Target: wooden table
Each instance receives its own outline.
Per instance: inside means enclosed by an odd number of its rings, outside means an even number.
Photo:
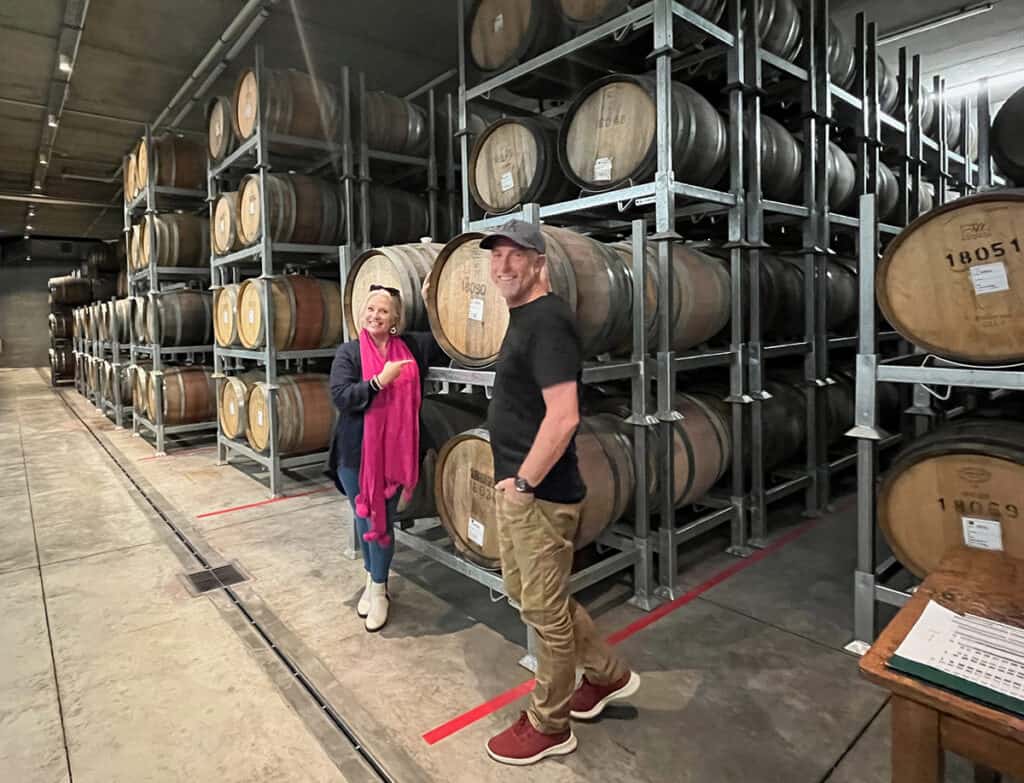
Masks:
[[[999,772],[1024,780],[1024,718],[976,702],[888,668],[885,664],[912,628],[930,599],[956,612],[967,612],[1024,628],[1024,561],[993,552],[961,548],[949,551],[936,571],[931,573],[863,657],[859,666],[864,677],[892,692],[892,783],[936,783],[944,779],[944,750],[950,750],[975,763],[975,781],[999,781]]]

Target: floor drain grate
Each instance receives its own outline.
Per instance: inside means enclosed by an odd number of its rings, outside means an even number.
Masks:
[[[224,565],[213,568],[203,570],[185,575],[191,587],[196,594],[202,593],[243,582],[247,579],[234,565]]]

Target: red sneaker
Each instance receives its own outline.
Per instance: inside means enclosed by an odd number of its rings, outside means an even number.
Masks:
[[[596,718],[610,702],[627,698],[632,695],[638,690],[640,683],[639,675],[633,672],[618,681],[607,685],[598,685],[590,682],[584,674],[581,683],[572,696],[570,703],[570,714],[573,719],[586,720]]]
[[[529,765],[551,756],[566,755],[573,752],[577,747],[577,740],[571,729],[557,734],[545,734],[535,729],[527,716],[526,712],[522,712],[518,721],[509,728],[491,738],[487,744],[487,751],[491,758],[502,763],[518,766]]]

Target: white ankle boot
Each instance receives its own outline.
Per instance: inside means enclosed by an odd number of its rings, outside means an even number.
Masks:
[[[370,601],[370,608],[365,621],[365,627],[368,632],[377,632],[387,624],[389,610],[389,600],[385,584],[379,584],[371,582],[369,587]]]
[[[357,613],[360,618],[366,618],[370,611],[371,605],[370,595],[371,593],[372,578],[369,572],[367,572],[365,586],[357,605]]]

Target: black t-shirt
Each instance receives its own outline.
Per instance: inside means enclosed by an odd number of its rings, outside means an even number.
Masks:
[[[510,321],[499,355],[488,419],[496,482],[516,475],[533,443],[546,412],[542,389],[570,381],[580,382],[581,370],[580,343],[572,314],[565,302],[552,293],[510,310]],[[557,503],[574,503],[582,501],[587,491],[578,469],[574,435],[564,453],[536,488],[536,498]]]

